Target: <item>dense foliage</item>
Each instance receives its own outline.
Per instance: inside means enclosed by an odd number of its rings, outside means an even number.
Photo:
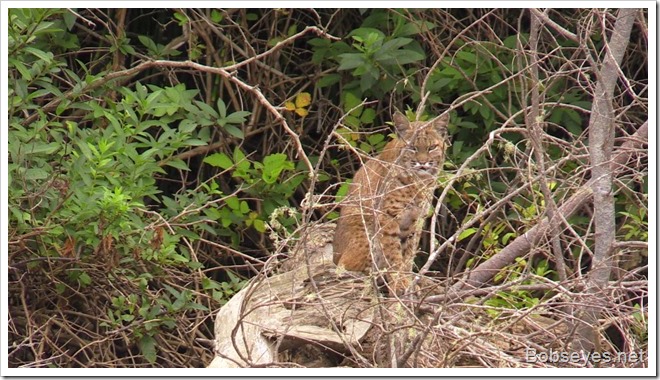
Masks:
[[[550,12],[550,17],[588,41],[588,52],[570,38],[544,30],[538,42],[538,78],[531,78],[528,52],[530,13],[525,10],[283,9],[229,10],[207,9],[10,9],[9,14],[9,168],[9,336],[10,366],[160,366],[165,367],[204,366],[212,356],[213,313],[272,259],[282,259],[287,253],[276,241],[294,236],[297,228],[311,221],[336,219],[335,198],[345,194],[345,184],[367,155],[377,153],[391,137],[387,124],[395,108],[426,120],[450,109],[452,145],[442,182],[446,187],[423,250],[430,253],[441,244],[445,252],[424,268],[431,274],[454,277],[488,259],[544,217],[550,200],[559,204],[589,178],[587,130],[595,78],[594,64],[603,58],[605,36],[587,24],[613,24],[615,12],[564,9]],[[550,241],[500,271],[494,282],[518,281],[529,288],[500,292],[484,301],[494,316],[506,309],[531,308],[553,296],[530,285],[579,277],[588,271],[595,235],[587,207],[569,219],[571,229],[560,234],[564,262],[559,266]],[[646,252],[637,244],[648,240],[648,172],[645,154],[616,182],[617,240],[637,242],[622,249],[617,280],[646,280]],[[646,121],[648,101],[646,15],[639,13],[622,68],[626,87],[616,89],[617,138],[625,138]],[[627,320],[611,324],[610,338],[622,349],[625,344],[646,347],[645,289],[626,289]],[[542,91],[543,149],[541,167],[525,128],[532,86]],[[423,268],[428,254],[418,258]]]

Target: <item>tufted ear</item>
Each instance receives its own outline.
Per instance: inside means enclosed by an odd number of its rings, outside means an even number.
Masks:
[[[436,130],[438,134],[439,134],[444,137],[442,138],[448,139],[448,135],[447,126],[449,122],[449,114],[445,113],[432,121],[432,128]]]
[[[394,114],[392,119],[396,129],[397,135],[401,137],[407,134],[410,129],[410,122],[405,115],[398,111],[397,110]]]

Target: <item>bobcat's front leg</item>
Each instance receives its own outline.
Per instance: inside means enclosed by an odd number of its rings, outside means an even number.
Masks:
[[[410,268],[406,268],[405,261],[403,256],[402,233],[400,222],[401,211],[397,208],[389,208],[388,212],[384,212],[380,214],[378,219],[379,225],[376,242],[375,262],[377,270],[386,270],[385,279],[392,290],[398,294],[403,294],[410,284],[407,272]]]
[[[398,219],[399,223],[400,233],[400,237],[402,241],[406,240],[416,233],[419,228],[419,224],[422,213],[422,208],[415,204],[410,203],[402,210],[401,214]]]

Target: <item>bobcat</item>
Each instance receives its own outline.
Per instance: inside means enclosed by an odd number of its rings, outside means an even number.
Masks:
[[[388,143],[380,155],[366,162],[356,173],[340,213],[333,241],[334,263],[348,270],[365,272],[372,269],[372,262],[377,270],[386,270],[385,279],[393,291],[400,295],[410,286],[410,277],[404,273],[412,271],[412,264],[419,242],[422,224],[431,204],[434,190],[437,186],[437,176],[443,165],[448,144],[447,130],[448,114],[429,122],[411,122],[398,111],[392,116],[398,137]]]

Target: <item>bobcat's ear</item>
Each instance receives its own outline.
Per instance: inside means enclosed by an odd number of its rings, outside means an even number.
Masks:
[[[443,138],[448,139],[448,135],[447,126],[449,122],[449,115],[450,114],[446,113],[445,114],[439,117],[438,117],[432,121],[432,128],[437,131],[437,133],[441,135]]]
[[[407,134],[410,129],[410,122],[405,115],[398,111],[397,110],[394,114],[392,119],[396,129],[397,135],[401,137]]]

